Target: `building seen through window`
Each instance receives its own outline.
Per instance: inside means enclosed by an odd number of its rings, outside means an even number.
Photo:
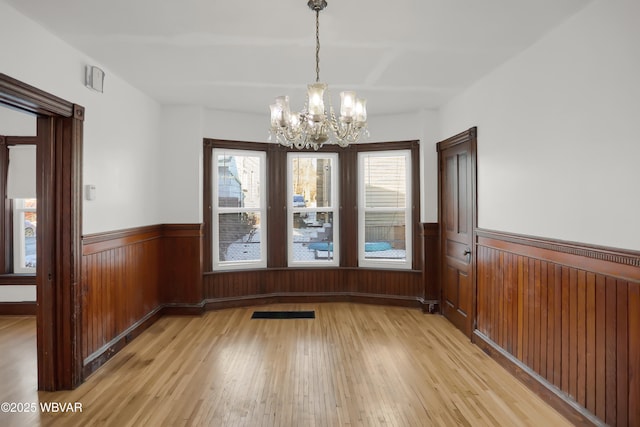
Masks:
[[[359,265],[371,266],[382,265],[388,268],[409,268],[411,260],[411,238],[410,227],[406,226],[411,223],[411,213],[408,208],[411,204],[411,189],[410,150],[398,150],[396,151],[366,152],[359,153],[359,203],[361,207],[359,217]]]
[[[214,255],[214,264],[220,267],[239,268],[266,266],[264,219],[266,215],[266,208],[263,181],[264,183],[265,157],[263,152],[214,149],[212,163],[217,166],[217,173],[213,175],[214,202],[215,206],[214,225],[216,230],[213,249]]]

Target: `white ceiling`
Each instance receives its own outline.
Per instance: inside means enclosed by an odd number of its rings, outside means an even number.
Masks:
[[[96,60],[106,69],[105,91],[109,90],[109,73],[116,74],[164,104],[200,105],[216,109],[265,114],[276,95],[290,94],[293,109],[302,107],[307,84],[315,80],[315,16],[303,0],[57,0],[0,0],[9,4]],[[368,100],[368,114],[389,114],[436,108],[487,73],[526,48],[587,4],[589,0],[328,0],[328,6],[320,15],[320,79],[329,84],[336,106],[339,90],[352,89]]]

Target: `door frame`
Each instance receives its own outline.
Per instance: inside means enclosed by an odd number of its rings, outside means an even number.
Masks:
[[[444,191],[442,187],[443,183],[442,151],[460,144],[470,142],[471,180],[471,189],[472,195],[471,212],[467,212],[471,217],[472,226],[471,259],[470,275],[472,300],[471,307],[471,326],[469,336],[470,339],[477,325],[477,290],[476,267],[476,232],[478,224],[477,217],[477,127],[474,126],[449,138],[441,141],[436,144],[436,148],[438,155],[438,211],[439,245],[438,282],[440,285],[440,292],[439,296],[440,304],[440,313],[444,315],[444,301],[443,297],[444,289],[442,265],[444,261],[446,252],[445,243],[443,237],[443,216],[442,212]]]
[[[24,112],[37,115],[37,157],[36,161],[37,175],[38,220],[36,285],[37,291],[37,339],[38,389],[48,391],[76,388],[82,381],[81,334],[81,288],[82,155],[84,107],[69,102],[6,75],[0,73],[0,104]]]

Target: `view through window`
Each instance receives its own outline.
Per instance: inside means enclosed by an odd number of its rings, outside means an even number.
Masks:
[[[36,257],[36,244],[37,226],[36,199],[13,199],[14,245],[13,244],[14,265],[14,273],[35,273],[37,260]]]
[[[266,237],[265,221],[266,213],[265,179],[265,153],[236,150],[213,149],[213,158],[214,172],[212,176],[213,183],[214,221],[214,236],[213,243],[214,265],[226,268],[266,267],[265,247]]]
[[[288,153],[289,190],[288,205],[289,217],[289,265],[338,265],[339,261],[338,222],[337,169],[338,157],[336,153]]]
[[[390,268],[409,268],[411,259],[410,228],[411,220],[409,206],[411,206],[410,151],[406,150],[399,151],[367,152],[359,153],[359,203],[360,207],[359,222],[359,265],[368,266],[384,266]]]

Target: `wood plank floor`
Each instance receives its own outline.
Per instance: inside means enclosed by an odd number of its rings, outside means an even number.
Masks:
[[[341,303],[289,304],[208,312],[201,317],[163,317],[121,351],[75,391],[50,393],[36,391],[35,322],[34,318],[0,317],[0,384],[0,401],[45,402],[82,402],[82,413],[60,413],[0,414],[0,425],[5,426],[161,426],[411,426],[468,425],[516,426],[520,425],[561,426],[569,423],[474,345],[441,316],[424,314],[412,309]],[[316,319],[277,320],[250,320],[251,314],[255,310],[316,310]]]

